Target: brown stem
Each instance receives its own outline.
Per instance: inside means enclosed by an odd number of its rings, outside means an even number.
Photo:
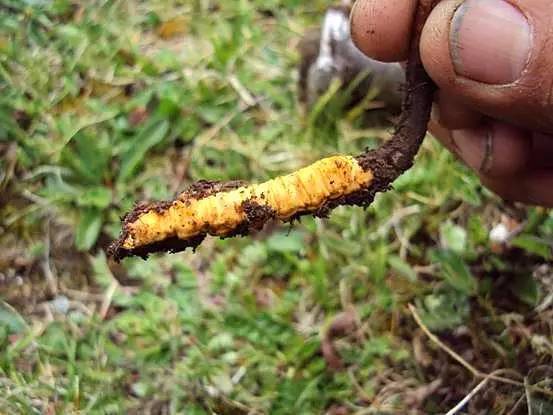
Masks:
[[[435,85],[426,72],[421,61],[419,46],[422,31],[425,22],[437,0],[420,0],[416,13],[406,72],[406,88],[402,104],[402,112],[393,137],[380,147],[374,150],[365,152],[356,158],[363,168],[372,170],[375,174],[374,192],[388,190],[392,182],[412,166],[415,157],[425,137],[430,116]]]

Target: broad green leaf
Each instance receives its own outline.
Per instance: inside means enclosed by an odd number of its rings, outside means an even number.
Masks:
[[[71,12],[73,4],[70,0],[55,0],[51,2],[48,3],[51,4],[51,10],[53,14],[62,16],[67,14]]]
[[[443,248],[451,250],[459,254],[465,252],[467,240],[467,233],[465,229],[452,223],[448,221],[440,227],[440,238]]]
[[[489,231],[483,220],[481,216],[475,214],[470,216],[467,224],[467,228],[469,236],[469,239],[473,245],[483,244],[488,241],[488,235]]]
[[[133,176],[144,159],[148,151],[164,139],[169,129],[169,123],[166,121],[156,121],[146,126],[134,139],[135,143],[122,157],[120,170],[118,180],[120,182],[125,182]]]
[[[70,331],[66,330],[62,322],[56,321],[47,326],[46,330],[39,340],[39,346],[41,349],[53,354],[64,358],[68,357],[65,352],[67,351],[69,343],[73,340]]]
[[[368,256],[368,264],[370,276],[372,280],[376,282],[380,282],[384,280],[386,276],[388,269],[388,263],[389,247],[384,243],[379,243]]]
[[[406,262],[399,257],[400,256],[392,255],[388,259],[388,263],[392,269],[393,269],[402,276],[406,278],[410,281],[416,281],[417,277],[416,273],[411,266],[411,265]]]
[[[416,301],[418,310],[421,317],[430,330],[443,330],[452,329],[462,324],[468,316],[470,311],[469,298],[462,292],[449,288],[450,289],[428,295],[423,298]]]
[[[522,275],[518,275],[510,281],[509,288],[514,295],[519,299],[525,303],[531,306],[536,306],[540,298],[540,288],[533,276],[529,274]]]
[[[109,205],[111,201],[112,195],[111,191],[104,187],[98,186],[89,188],[82,193],[76,201],[79,206],[90,207],[94,207],[100,209],[105,209]]]
[[[88,208],[83,210],[77,226],[75,238],[76,248],[82,251],[87,251],[93,246],[97,239],[101,229],[103,220],[101,211],[94,208]]]
[[[63,164],[69,167],[72,172],[72,179],[82,184],[88,184],[99,185],[109,173],[108,165],[112,156],[110,142],[107,134],[95,135],[84,131],[77,134],[71,143],[64,147],[62,154],[62,158]]]
[[[468,295],[471,295],[475,293],[477,288],[477,281],[471,273],[468,267],[462,258],[452,250],[436,250],[431,253],[431,260],[440,266],[442,276],[451,286]]]
[[[16,333],[22,331],[25,327],[25,323],[23,319],[15,310],[1,302],[0,303],[0,327],[6,328],[7,332]]]
[[[270,251],[281,252],[297,253],[301,251],[304,247],[304,242],[301,233],[295,232],[290,232],[289,234],[279,233],[274,234],[266,241],[267,247]]]
[[[57,34],[68,44],[72,46],[77,46],[83,37],[83,32],[75,25],[67,24],[58,26],[57,30]]]
[[[552,248],[551,243],[549,243],[543,239],[532,235],[523,234],[515,238],[511,241],[511,245],[523,249],[529,253],[537,255],[542,257],[545,259],[552,259]]]

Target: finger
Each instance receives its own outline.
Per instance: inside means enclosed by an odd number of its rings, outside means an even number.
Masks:
[[[532,152],[529,163],[530,166],[535,169],[542,169],[553,168],[553,136],[549,135],[542,134],[536,133],[538,134],[534,134],[532,141]]]
[[[528,133],[513,126],[499,122],[489,121],[476,128],[450,131],[434,123],[430,124],[431,132],[449,149],[453,152],[466,164],[481,175],[489,177],[508,177],[519,174],[527,169],[530,158],[532,141]]]
[[[508,120],[526,128],[547,133],[553,133],[553,73],[550,69],[553,64],[553,45],[550,28],[553,22],[553,2],[549,0],[446,0],[439,3],[428,18],[421,39],[421,56],[426,69],[438,86],[449,94],[457,96],[475,109],[497,119]]]
[[[547,207],[553,207],[553,192],[550,190],[553,185],[553,171],[549,170],[544,170],[540,171],[531,171],[526,174],[508,179],[483,176],[481,178],[483,184],[491,190],[506,200]]]
[[[507,200],[542,206],[553,207],[553,192],[550,191],[553,185],[553,171],[545,169],[532,170],[531,167],[525,170],[524,168],[512,175],[495,177],[484,174],[480,174],[480,178],[483,184],[499,196]],[[444,146],[457,155],[459,150],[456,146],[451,137],[451,132],[442,126],[432,121],[428,124],[433,136],[437,138]],[[546,151],[548,155],[553,155],[553,149],[550,143],[552,142],[551,137],[547,137],[547,140],[541,142],[540,146],[535,146],[534,150],[542,150]],[[547,163],[551,163],[551,158],[545,156],[542,162]],[[534,162],[532,158],[529,163]]]
[[[468,166],[480,173],[492,177],[504,177],[514,175],[526,169],[531,149],[531,138],[530,134],[516,127],[500,122],[484,122],[481,127],[459,130],[453,130],[451,134],[459,155]]]
[[[458,150],[451,136],[451,131],[441,125],[437,122],[431,119],[428,125],[428,130],[433,138],[434,138],[461,161],[457,153]]]
[[[476,127],[481,123],[483,116],[479,113],[463,103],[456,96],[449,94],[445,91],[439,90],[436,95],[435,100],[436,105],[433,114],[435,121],[450,130],[472,128]]]
[[[414,13],[417,6],[417,0],[357,0],[351,12],[351,30],[352,38],[358,48],[370,57],[381,61],[390,62],[402,61],[406,59]]]
[[[507,200],[542,206],[553,207],[553,194],[550,190],[553,185],[553,143],[553,137],[535,133],[530,141],[526,136],[523,142],[531,142],[531,152],[526,163],[520,157],[515,154],[519,168],[513,170],[511,175],[491,175],[482,173],[478,174],[483,184],[495,193]],[[431,120],[429,124],[429,130],[443,145],[463,160],[459,155],[460,149],[452,137],[451,131]],[[512,157],[514,152],[512,147],[505,149],[512,154],[507,158]],[[496,151],[492,159],[496,160],[500,154]],[[492,173],[496,172],[497,167],[492,166]],[[477,165],[481,159],[472,164]],[[474,136],[465,138],[474,139]]]

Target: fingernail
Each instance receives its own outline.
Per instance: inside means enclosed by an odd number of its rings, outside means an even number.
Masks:
[[[524,15],[515,7],[503,0],[466,0],[456,11],[452,20],[450,36],[450,45],[453,63],[456,73],[461,76],[480,82],[491,84],[507,84],[516,81],[520,76],[528,62],[531,48],[532,38],[530,26]]]
[[[355,0],[352,5],[350,11],[350,22],[352,16],[355,12],[357,7],[360,2],[359,0]]]

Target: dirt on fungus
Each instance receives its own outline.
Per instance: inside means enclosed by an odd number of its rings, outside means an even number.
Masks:
[[[265,224],[270,220],[276,217],[276,211],[269,206],[260,204],[253,200],[248,200],[243,202],[241,206],[246,216],[246,220],[249,230],[256,231],[261,230]]]
[[[153,202],[145,202],[137,204],[133,209],[122,218],[122,231],[120,237],[111,244],[107,249],[108,255],[117,261],[129,256],[138,256],[146,259],[151,253],[160,252],[167,252],[174,253],[183,251],[190,247],[195,249],[203,240],[207,234],[199,234],[187,240],[182,240],[176,237],[168,238],[164,240],[142,246],[132,249],[127,249],[123,247],[123,242],[128,236],[128,225],[134,222],[144,214],[153,211],[158,213],[162,213],[168,210],[174,202],[174,199],[169,201]],[[245,182],[237,180],[233,181],[220,181],[200,180],[190,185],[184,192],[180,193],[177,200],[184,201],[188,199],[194,199],[199,200],[220,192],[227,192],[243,186]]]
[[[192,198],[197,200],[202,199],[217,193],[226,192],[236,189],[248,184],[244,181],[239,180],[229,181],[222,181],[200,180],[190,185],[184,192],[179,195],[179,200],[185,200],[188,198]]]

